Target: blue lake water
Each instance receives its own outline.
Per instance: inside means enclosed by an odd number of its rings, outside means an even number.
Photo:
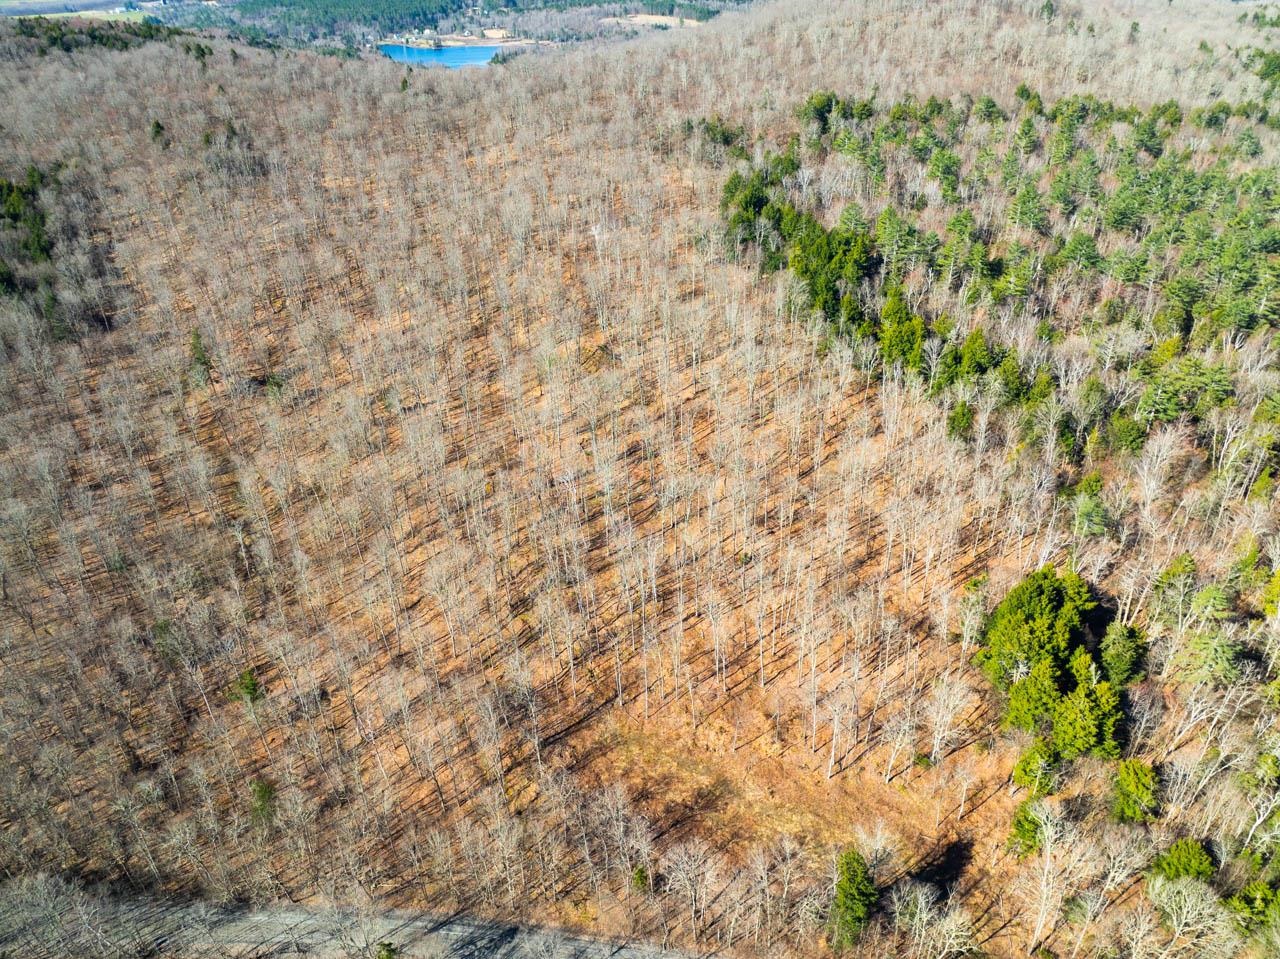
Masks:
[[[418,65],[444,66],[452,69],[473,66],[481,66],[490,62],[499,50],[500,46],[464,46],[433,48],[411,46],[387,43],[379,45],[379,50],[385,55],[397,62]]]

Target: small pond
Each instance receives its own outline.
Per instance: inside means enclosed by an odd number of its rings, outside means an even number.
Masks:
[[[452,69],[473,66],[481,66],[490,62],[500,49],[497,45],[479,45],[432,48],[389,43],[379,44],[379,50],[385,55],[397,62],[415,65],[430,66],[443,66]]]

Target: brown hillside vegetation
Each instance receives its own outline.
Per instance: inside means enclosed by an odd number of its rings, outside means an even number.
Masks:
[[[40,169],[53,258],[29,269],[29,296],[1,298],[0,867],[16,892],[36,874],[232,901],[452,908],[758,957],[828,953],[826,914],[841,849],[860,848],[884,893],[880,916],[855,949],[870,956],[1020,955],[1041,944],[1061,955],[1231,955],[1250,947],[1212,923],[1169,930],[1141,893],[1141,868],[1173,839],[1250,833],[1234,783],[1275,721],[1251,685],[1183,684],[1153,630],[1153,679],[1134,692],[1128,754],[1164,764],[1182,788],[1161,822],[1132,831],[1107,823],[1107,766],[1086,758],[1051,804],[1060,841],[1023,860],[1006,846],[1019,794],[1009,774],[1028,737],[1002,731],[998,698],[972,661],[987,612],[1020,580],[1049,561],[1078,571],[1127,622],[1144,622],[1156,575],[1187,550],[1210,578],[1231,569],[1247,543],[1272,544],[1273,503],[1218,484],[1218,466],[1185,424],[1168,425],[1107,478],[1117,533],[1085,539],[1056,493],[1074,468],[993,423],[977,443],[957,443],[920,381],[882,371],[864,349],[822,337],[787,271],[763,275],[725,243],[719,195],[733,164],[696,122],[719,114],[772,144],[804,132],[795,108],[819,88],[883,100],[989,94],[1007,105],[1025,80],[1047,100],[1084,92],[1139,106],[1255,100],[1262,84],[1228,49],[1260,39],[1226,2],[1083,2],[1044,18],[1039,2],[774,2],[688,30],[453,73],[241,47],[183,36],[38,54],[36,41],[0,26],[0,179]],[[832,158],[800,177],[832,219],[853,198],[874,218],[885,202]],[[1267,392],[1278,386],[1269,345],[1250,339],[1230,355]],[[1035,316],[1009,320],[1010,338],[1034,341]],[[1103,890],[1101,905],[1071,909],[1087,890]],[[1280,141],[1264,129],[1260,149],[1274,162]]]

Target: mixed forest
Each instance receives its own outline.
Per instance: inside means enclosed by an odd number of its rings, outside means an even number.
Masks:
[[[346,923],[393,908],[464,912],[732,956],[1263,958],[1280,950],[1280,12],[1202,0],[798,2],[725,12],[705,25],[454,74],[245,45],[150,24],[0,23],[0,83],[11,103],[0,146],[0,954],[146,955],[99,920],[105,902],[146,896],[238,904],[302,903]],[[353,935],[352,956],[396,955]]]
[[[446,0],[243,0],[214,5],[194,0],[178,0],[148,13],[174,26],[217,31],[256,45],[309,44],[352,54],[358,45],[395,34],[418,31],[479,35],[483,29],[502,29],[523,38],[571,42],[632,36],[643,31],[625,18],[634,15],[664,18],[694,24],[709,21],[723,11],[742,7],[750,0],[561,0],[492,0],[482,3]],[[337,40],[346,46],[332,46]]]

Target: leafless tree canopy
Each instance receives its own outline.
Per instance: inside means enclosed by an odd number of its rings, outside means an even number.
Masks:
[[[239,46],[192,37],[40,54],[10,27],[0,28],[0,179],[48,173],[35,193],[53,243],[49,262],[19,267],[30,288],[0,299],[0,867],[43,940],[93,954],[90,885],[183,892],[212,899],[450,908],[763,956],[823,954],[837,851],[856,844],[887,892],[859,949],[876,956],[1016,955],[1039,943],[1063,955],[1230,955],[1242,945],[1229,913],[1185,878],[1134,891],[1153,854],[1185,834],[1222,850],[1280,844],[1280,799],[1241,778],[1275,750],[1275,617],[1242,625],[1261,654],[1238,683],[1220,684],[1182,668],[1205,623],[1155,581],[1179,553],[1194,552],[1203,582],[1227,577],[1250,536],[1268,569],[1280,562],[1272,504],[1171,425],[1109,486],[1117,532],[1081,537],[1056,492],[1052,451],[1028,453],[978,405],[975,443],[956,443],[920,381],[884,372],[853,344],[824,349],[786,271],[763,275],[725,246],[718,200],[730,166],[695,121],[719,115],[774,143],[804,133],[795,108],[819,88],[884,99],[991,95],[1008,104],[1025,80],[1048,98],[1086,92],[1137,105],[1257,100],[1263,84],[1231,50],[1262,39],[1232,6],[1202,0],[1082,0],[1046,17],[1036,2],[778,0],[703,26],[456,74]],[[1109,767],[1084,759],[1072,791],[1040,809],[1041,849],[1020,861],[1005,846],[1018,794],[1008,777],[1025,740],[1000,732],[998,703],[971,660],[990,605],[1047,561],[1081,570],[1127,623],[1150,624],[1149,680],[1131,693],[1129,754],[1161,766],[1164,817],[1148,827],[1108,824]],[[794,189],[885,205],[835,163],[807,170]],[[1233,355],[1264,396],[1278,387],[1271,345],[1250,340]]]

